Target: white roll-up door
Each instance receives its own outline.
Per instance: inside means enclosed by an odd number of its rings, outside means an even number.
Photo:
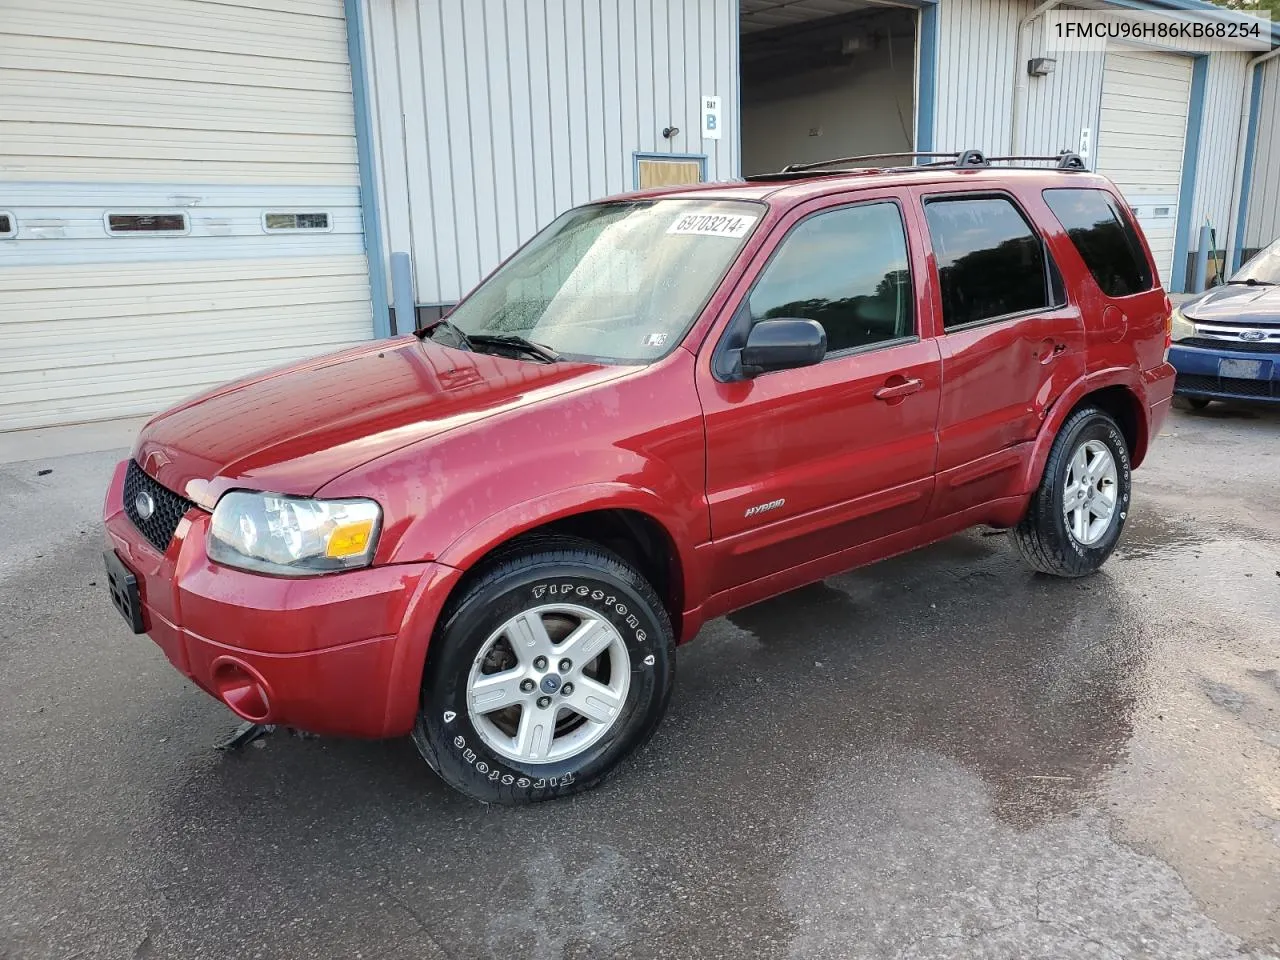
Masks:
[[[121,0],[109,3],[43,0],[7,6],[0,23],[0,214],[10,214],[13,231],[0,234],[0,431],[151,413],[198,390],[259,369],[370,338],[372,318],[362,231],[350,72],[342,0]]]
[[[1180,187],[1192,80],[1193,59],[1182,55],[1128,49],[1107,51],[1105,63],[1097,149],[1097,171],[1114,180],[1137,215],[1151,247],[1163,282],[1167,286],[1172,275]]]

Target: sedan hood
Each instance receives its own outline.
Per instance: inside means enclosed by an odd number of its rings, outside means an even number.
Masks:
[[[1183,314],[1192,319],[1225,323],[1280,324],[1280,286],[1230,284],[1211,289],[1199,298],[1183,305]]]
[[[570,362],[543,364],[457,350],[411,336],[369,345],[272,370],[216,388],[157,416],[141,430],[134,456],[159,483],[210,509],[224,490],[240,487],[307,496],[341,474],[401,447],[478,421],[508,409],[624,376],[629,368]]]

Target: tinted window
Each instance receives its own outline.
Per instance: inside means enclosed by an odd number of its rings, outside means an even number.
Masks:
[[[811,216],[793,229],[765,269],[748,302],[753,322],[768,318],[795,317],[816,320],[826,329],[829,353],[910,336],[913,332],[913,307],[905,233],[899,208],[891,202],[844,208]]]
[[[14,235],[16,231],[12,216],[7,213],[0,213],[0,237],[9,237]]]
[[[1013,204],[1005,198],[982,197],[928,201],[924,208],[939,269],[944,323],[946,329],[1011,314],[1050,306],[1049,278],[1043,244]]]
[[[1135,230],[1108,193],[1095,189],[1053,189],[1044,191],[1045,201],[1063,225],[1098,285],[1107,295],[1115,297],[1141,292],[1152,288],[1152,277]]]

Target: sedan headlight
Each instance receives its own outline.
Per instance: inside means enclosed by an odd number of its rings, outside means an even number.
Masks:
[[[1187,318],[1180,307],[1175,307],[1172,313],[1171,330],[1171,339],[1175,342],[1195,336],[1195,329],[1192,321]]]
[[[362,499],[322,500],[234,490],[221,497],[214,510],[207,541],[207,553],[212,560],[233,567],[285,576],[303,576],[367,566],[371,563],[381,525],[381,508],[374,501]]]

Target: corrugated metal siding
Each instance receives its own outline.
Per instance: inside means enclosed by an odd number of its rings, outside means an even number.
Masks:
[[[38,4],[9,4],[0,20],[0,206],[17,215],[17,238],[0,240],[0,431],[150,413],[194,391],[266,366],[368,338],[372,323],[359,203],[353,105],[341,0],[120,0],[43,0]],[[191,227],[184,235],[107,236],[104,214],[185,211]],[[262,227],[263,212],[329,212],[330,231],[267,234]]]
[[[1027,58],[1049,56],[1057,60],[1055,71],[1044,77],[1027,77],[1027,99],[1021,144],[1016,145],[1017,152],[1039,155],[1056,153],[1064,149],[1075,151],[1080,150],[1082,130],[1090,130],[1090,144],[1096,144],[1105,55],[1101,53],[1046,51],[1040,22],[1036,22],[1027,29]]]
[[[633,188],[635,152],[706,154],[709,179],[728,179],[739,170],[738,133],[737,0],[392,0],[368,4],[380,185],[385,202],[388,251],[408,251],[413,257],[417,300],[422,303],[454,302],[531,235],[571,206]],[[699,101],[703,94],[722,97],[723,138],[702,140]],[[660,134],[669,125],[681,130],[669,143]]]
[[[1231,213],[1231,196],[1236,173],[1237,151],[1242,104],[1246,89],[1246,67],[1251,53],[1216,52],[1209,55],[1208,59],[1196,181],[1187,248],[1191,252],[1198,248],[1200,227],[1207,221],[1214,227],[1219,250],[1226,244]]]
[[[1018,19],[1031,9],[1030,4],[1013,3],[1008,0],[940,0],[939,17],[934,149],[943,151],[976,148],[991,152],[1002,152],[1008,148],[1012,122],[1012,89],[1016,51],[1015,38]]]
[[[1280,236],[1280,57],[1262,65],[1263,75],[1252,183],[1249,191],[1247,217],[1243,248],[1252,249],[1264,246]]]

